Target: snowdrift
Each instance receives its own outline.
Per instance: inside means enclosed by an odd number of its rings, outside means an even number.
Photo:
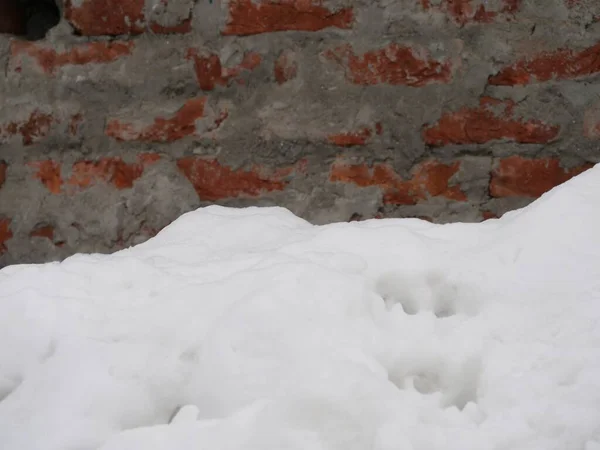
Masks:
[[[76,255],[59,264],[10,266],[0,271],[0,445],[3,450],[255,450],[272,450],[599,450],[600,442],[600,166],[560,186],[523,210],[480,224],[434,225],[416,220],[384,220],[313,226],[281,208],[230,209],[213,206],[184,215],[149,242],[112,255]]]

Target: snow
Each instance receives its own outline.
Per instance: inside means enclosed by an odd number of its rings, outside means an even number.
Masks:
[[[10,266],[0,271],[0,446],[4,450],[260,450],[599,450],[600,438],[600,166],[560,186],[526,208],[481,224],[434,225],[418,220],[384,220],[313,226],[281,208],[230,209],[214,206],[187,213],[148,242],[112,255],[77,255],[57,264]]]

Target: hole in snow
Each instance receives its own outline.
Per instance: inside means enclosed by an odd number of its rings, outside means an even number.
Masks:
[[[469,299],[464,289],[459,291],[459,287],[440,272],[424,272],[411,274],[401,273],[390,273],[380,277],[376,284],[376,290],[390,310],[399,304],[407,315],[414,315],[424,311],[432,312],[437,318],[445,318],[460,313],[471,315],[475,313],[474,302]]]
[[[56,352],[56,348],[57,344],[55,339],[52,339],[49,344],[48,347],[45,352],[42,356],[41,358],[41,362],[43,362],[47,360],[53,356]]]
[[[421,358],[422,354],[413,356],[398,362],[394,368],[389,372],[389,379],[398,389],[415,391],[423,395],[430,395],[438,393],[440,397],[440,407],[455,407],[462,411],[468,403],[477,403],[479,382],[482,370],[481,357],[477,355],[473,355],[461,361],[452,361],[453,355],[445,355]]]
[[[18,377],[9,378],[5,377],[0,377],[0,403],[3,401],[19,387],[22,382],[22,378]]]
[[[0,0],[0,33],[9,34],[25,38],[29,40],[39,40],[44,38],[49,30],[57,25],[60,21],[60,11],[55,0]]]
[[[177,407],[169,420],[169,424],[195,423],[198,420],[199,410],[195,405],[184,405],[186,406]]]
[[[419,393],[424,394],[430,394],[440,390],[440,383],[439,374],[432,372],[424,372],[418,374],[414,376],[413,380],[413,386]]]

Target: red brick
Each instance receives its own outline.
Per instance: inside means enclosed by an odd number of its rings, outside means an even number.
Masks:
[[[543,82],[551,80],[564,80],[575,79],[600,73],[600,43],[580,51],[575,51],[563,48],[553,52],[544,52],[530,59],[523,59],[503,69],[497,74],[489,77],[488,82],[492,85],[512,86],[517,85],[525,85],[536,82]]]
[[[497,219],[498,217],[498,215],[490,211],[485,210],[481,212],[481,214],[483,221],[484,221],[492,219]]]
[[[350,82],[360,85],[374,85],[378,84],[403,85],[419,87],[434,83],[448,83],[452,78],[452,71],[450,62],[440,62],[430,58],[413,49],[392,43],[384,48],[370,51],[360,55],[355,54],[350,45],[345,45],[323,53],[327,58],[338,62],[344,66],[347,78]]]
[[[26,34],[26,21],[27,23],[26,11],[23,5],[19,2],[15,0],[0,0],[0,33],[4,33],[16,35],[22,35]]]
[[[148,125],[140,124],[137,122],[123,122],[117,119],[108,120],[105,131],[106,135],[120,141],[163,142],[171,142],[179,140],[185,137],[197,135],[196,121],[205,118],[205,113],[206,97],[199,97],[188,100],[171,118],[158,117],[154,119],[153,123]],[[213,119],[213,125],[209,128],[209,132],[219,127],[225,118],[227,113],[223,112],[217,117]]]
[[[202,55],[195,49],[188,49],[186,56],[187,59],[193,60],[194,64],[197,81],[201,89],[205,91],[211,91],[218,85],[223,86],[227,86],[244,72],[251,72],[261,64],[262,58],[260,54],[253,52],[246,53],[241,63],[231,68],[227,68],[223,67],[219,56],[215,54]]]
[[[16,121],[10,122],[4,125],[0,125],[0,141],[9,139],[13,136],[20,135],[22,136],[22,143],[25,145],[31,145],[47,135],[49,133],[51,125],[57,122],[57,121],[52,115],[44,113],[36,109],[30,115],[28,119],[21,121]]]
[[[144,0],[65,0],[65,17],[81,35],[88,36],[117,35],[133,35],[142,33],[145,28]]]
[[[426,10],[436,9],[445,12],[456,23],[460,25],[464,25],[471,22],[480,23],[489,23],[495,20],[500,15],[514,15],[519,9],[523,0],[502,0],[502,8],[495,10],[490,10],[485,2],[475,2],[472,0],[442,0],[440,7],[433,7],[428,0],[421,0],[422,7]],[[474,3],[479,3],[477,7]]]
[[[79,128],[81,124],[83,121],[83,116],[81,113],[77,113],[71,117],[71,119],[69,123],[69,132],[72,136],[76,136],[78,134]]]
[[[266,192],[283,191],[289,182],[285,179],[295,171],[302,172],[302,167],[293,167],[274,170],[270,170],[259,166],[253,166],[247,170],[241,169],[235,170],[221,164],[215,159],[205,159],[198,157],[186,157],[178,160],[177,164],[179,169],[193,185],[200,200],[205,201],[215,201],[228,198],[245,197],[256,197]]]
[[[77,162],[73,164],[71,177],[67,181],[68,185],[80,188],[86,188],[95,184],[103,182],[112,184],[119,190],[131,188],[136,180],[142,176],[144,170],[147,166],[156,162],[160,158],[158,155],[146,154],[138,156],[139,162],[135,163],[128,163],[117,157],[111,157],[103,158],[97,161],[86,160]]]
[[[155,153],[142,153],[138,155],[138,158],[141,163],[146,166],[153,164],[159,161],[160,161],[161,157],[159,154]]]
[[[11,61],[10,65],[11,69],[17,72],[22,72],[23,57],[28,57],[34,60],[43,72],[52,75],[55,73],[57,68],[72,65],[100,64],[113,62],[125,56],[130,55],[134,46],[133,42],[116,41],[112,42],[93,42],[76,45],[65,51],[59,52],[52,48],[35,42],[23,41],[12,41],[11,46]]]
[[[331,27],[350,29],[354,20],[353,8],[346,8],[335,11],[330,10],[322,6],[320,0],[229,0],[229,16],[227,24],[221,34],[226,35],[251,35],[263,33],[282,31],[316,31]]]
[[[585,111],[584,116],[583,124],[584,136],[590,139],[600,139],[600,105],[596,105],[596,106],[590,109]]]
[[[458,201],[466,201],[467,198],[458,185],[451,185],[450,179],[460,168],[460,162],[455,162],[451,164],[444,164],[437,161],[430,161],[422,163],[414,168],[412,178],[404,181],[388,164],[377,164],[370,166],[363,164],[352,165],[342,161],[338,161],[332,165],[329,180],[335,182],[352,183],[361,187],[368,187],[375,186],[382,189],[384,196],[384,203],[398,205],[414,205],[430,197],[443,197]]]
[[[298,67],[294,52],[289,50],[283,50],[279,55],[274,64],[274,76],[277,83],[281,85],[297,77],[297,73]]]
[[[53,194],[57,194],[61,192],[61,187],[63,183],[61,176],[61,165],[58,163],[51,160],[46,160],[44,161],[38,161],[27,163],[28,166],[36,169],[35,178],[39,179],[44,186]]]
[[[185,19],[179,23],[175,25],[171,26],[165,26],[153,21],[150,24],[150,30],[157,34],[183,34],[191,32],[192,28],[192,20],[190,16],[189,18]]]
[[[374,133],[381,135],[383,131],[382,127],[380,123],[376,123],[373,129],[365,127],[357,131],[329,135],[327,139],[329,143],[339,146],[346,147],[361,145],[365,145]]]
[[[0,218],[0,255],[4,254],[7,251],[6,242],[14,236],[10,228],[11,220],[6,218]]]
[[[6,180],[6,174],[8,165],[7,164],[5,161],[0,160],[0,187],[1,189]]]
[[[46,238],[53,242],[54,238],[54,235],[55,231],[54,226],[41,224],[37,226],[30,232],[30,237],[39,237]]]
[[[495,197],[531,197],[536,198],[573,177],[592,167],[591,163],[570,169],[563,169],[558,159],[551,158],[545,159],[528,159],[518,156],[514,156],[500,160],[497,167],[492,173],[490,184],[490,196]]]
[[[452,144],[481,144],[492,141],[504,139],[517,142],[530,144],[539,143],[547,143],[555,139],[560,131],[560,127],[545,124],[537,120],[526,120],[514,118],[514,103],[510,101],[502,101],[485,97],[480,99],[480,105],[474,108],[464,107],[457,111],[443,114],[441,118],[435,125],[424,128],[422,135],[426,144],[432,146],[442,146]]]

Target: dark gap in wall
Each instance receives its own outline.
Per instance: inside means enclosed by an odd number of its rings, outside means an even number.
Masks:
[[[57,25],[60,21],[60,11],[55,0],[0,0],[0,33],[6,34],[10,34],[28,39],[33,41],[43,39],[49,30]]]

